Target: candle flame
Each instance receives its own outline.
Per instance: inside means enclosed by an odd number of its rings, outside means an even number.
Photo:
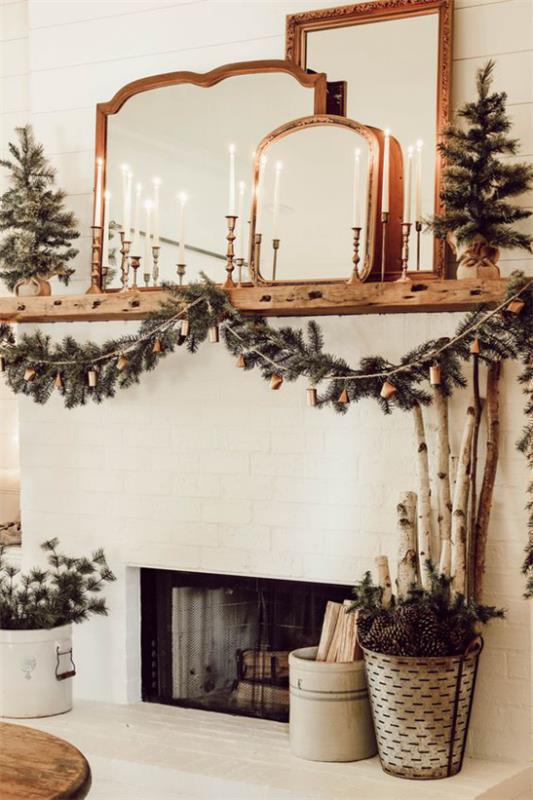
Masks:
[[[413,156],[414,150],[413,146],[409,146],[408,149],[408,158],[412,158]]]
[[[276,164],[276,172],[281,172],[283,169],[283,164],[281,161],[277,161]]]
[[[229,147],[229,153],[230,155],[234,155],[236,151],[236,148],[234,144],[230,144]]]
[[[419,152],[422,150],[423,146],[423,140],[419,139],[418,139],[416,143],[416,147]]]
[[[361,150],[360,148],[356,148],[355,151],[355,155],[358,160],[361,154]]]
[[[121,165],[121,168],[122,172],[126,173],[129,172],[130,169],[128,164],[125,163]]]
[[[389,128],[386,128],[384,132],[386,138],[389,138],[391,134],[391,132]]]

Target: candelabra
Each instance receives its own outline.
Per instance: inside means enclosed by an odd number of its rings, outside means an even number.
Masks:
[[[226,280],[223,285],[223,288],[231,288],[235,285],[232,278],[232,274],[234,269],[234,241],[236,237],[235,232],[235,228],[237,217],[236,215],[226,215],[228,232],[226,238],[227,242],[226,263],[226,269],[227,275]]]
[[[121,265],[121,281],[122,285],[121,292],[127,292],[129,288],[128,286],[129,282],[129,253],[131,241],[126,239],[126,231],[120,231],[121,248],[120,251],[122,256]]]
[[[361,227],[352,227],[353,235],[353,255],[352,259],[353,265],[352,275],[348,281],[351,284],[361,282],[358,266],[360,261],[360,257],[359,253],[360,243]]]
[[[421,240],[422,222],[418,219],[415,223],[416,239],[416,269],[420,271],[420,250]]]
[[[242,277],[244,262],[244,258],[240,257],[234,260],[238,270],[238,284],[237,284],[240,288],[242,285]]]
[[[152,273],[153,283],[154,287],[158,285],[159,275],[159,261],[160,247],[161,246],[157,245],[152,246],[153,262]]]
[[[131,267],[133,271],[133,275],[132,288],[137,289],[138,288],[137,277],[137,273],[140,267],[141,263],[141,256],[131,256]]]
[[[407,282],[410,280],[407,275],[409,256],[409,239],[411,227],[411,222],[403,222],[401,227],[402,237],[402,251],[401,255],[402,267],[402,274],[398,281],[399,282]]]
[[[381,216],[382,228],[382,242],[381,265],[381,282],[384,283],[387,249],[387,237],[389,218],[389,211],[385,212],[382,212]]]
[[[91,270],[91,283],[89,288],[87,291],[88,294],[98,294],[103,292],[100,284],[100,266],[102,246],[102,226],[92,226],[92,247]]]
[[[280,238],[274,238],[272,242],[273,248],[273,256],[272,277],[272,281],[276,280],[278,253],[280,245]]]
[[[254,265],[255,281],[260,273],[261,251],[262,234],[257,232],[254,236],[254,256],[253,261]]]
[[[177,276],[178,274],[179,285],[183,285],[183,279],[185,275],[186,267],[187,266],[183,263],[178,263],[177,266]]]

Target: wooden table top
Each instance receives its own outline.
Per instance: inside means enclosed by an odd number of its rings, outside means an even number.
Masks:
[[[0,800],[81,800],[86,797],[91,785],[91,774],[89,764],[81,752],[67,742],[50,734],[24,726],[0,723]]]

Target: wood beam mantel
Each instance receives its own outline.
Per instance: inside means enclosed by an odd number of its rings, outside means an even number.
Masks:
[[[466,311],[481,303],[495,305],[505,297],[506,279],[492,280],[415,280],[408,282],[349,284],[342,282],[322,282],[299,284],[278,284],[274,286],[245,286],[227,290],[233,305],[243,313],[276,316],[359,315],[365,314]],[[80,321],[140,320],[158,309],[167,296],[165,290],[131,290],[125,294],[114,292],[98,295],[63,295],[31,298],[11,297],[0,298],[0,321],[21,323],[38,322],[42,323]]]

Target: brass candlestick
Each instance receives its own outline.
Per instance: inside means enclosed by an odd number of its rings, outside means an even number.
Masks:
[[[389,219],[389,211],[385,212],[382,212],[381,216],[382,228],[382,243],[381,266],[381,282],[384,283],[385,273],[385,269],[387,249],[387,235]]]
[[[420,250],[421,240],[422,222],[418,220],[415,222],[416,240],[416,269],[419,270],[420,268]]]
[[[137,273],[140,267],[141,263],[141,256],[131,256],[131,267],[133,271],[133,276],[132,289],[138,289],[137,278]]]
[[[232,273],[234,269],[234,241],[236,237],[235,230],[236,221],[238,217],[235,215],[226,215],[228,232],[226,238],[227,242],[226,265],[227,278],[223,285],[223,288],[231,288],[235,285],[232,278]]]
[[[92,226],[92,247],[91,270],[91,283],[89,288],[87,291],[88,294],[97,294],[102,293],[101,282],[100,267],[102,247],[102,226]]]
[[[242,285],[242,274],[244,262],[244,258],[240,257],[236,259],[235,258],[235,263],[238,269],[238,284],[237,284],[240,288]]]
[[[262,235],[261,233],[256,233],[254,236],[254,270],[257,283],[257,278],[260,273],[261,249]]]
[[[178,264],[177,265],[177,273],[179,281],[179,285],[183,285],[183,279],[185,275],[186,269],[186,265],[181,263],[180,263]]]
[[[153,262],[152,273],[153,281],[153,285],[156,286],[158,285],[159,275],[159,261],[160,247],[161,246],[157,245],[152,246]]]
[[[273,250],[273,256],[272,277],[272,281],[276,280],[277,265],[278,253],[280,245],[280,238],[274,238],[272,242]]]
[[[401,257],[402,263],[402,274],[398,281],[399,282],[409,282],[409,279],[407,275],[409,256],[409,239],[411,227],[411,222],[403,222],[401,227],[402,237],[402,253]]]
[[[359,272],[358,265],[360,261],[359,251],[360,243],[361,227],[352,227],[353,235],[353,258],[352,256],[353,266],[352,274],[348,282],[349,284],[357,283],[361,283],[361,278]]]
[[[121,247],[120,251],[122,256],[121,267],[121,281],[122,285],[121,292],[128,292],[129,274],[129,252],[131,244],[131,241],[127,240],[125,231],[120,231]]]

